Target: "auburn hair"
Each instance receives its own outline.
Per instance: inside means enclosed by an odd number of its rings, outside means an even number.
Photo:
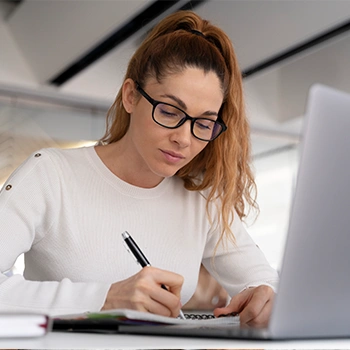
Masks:
[[[179,73],[189,67],[200,68],[206,72],[213,71],[219,78],[224,96],[223,103],[218,114],[227,126],[227,131],[211,142],[188,164],[179,170],[175,175],[183,179],[186,190],[195,191],[207,190],[207,213],[211,222],[213,221],[209,214],[209,207],[211,202],[220,203],[217,220],[221,227],[221,234],[218,244],[225,237],[234,240],[234,233],[230,228],[234,218],[234,210],[242,220],[247,214],[246,207],[258,209],[256,202],[256,187],[250,165],[250,136],[249,127],[245,111],[241,73],[232,44],[228,36],[219,28],[191,11],[180,11],[168,16],[155,26],[132,57],[128,66],[124,81],[129,78],[143,86],[150,77],[154,78],[159,82],[168,75]],[[105,135],[100,140],[99,144],[109,144],[119,141],[126,133],[129,126],[130,116],[124,108],[122,101],[122,89],[120,89],[114,102],[107,114],[107,126]]]

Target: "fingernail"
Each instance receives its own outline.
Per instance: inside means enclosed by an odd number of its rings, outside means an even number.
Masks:
[[[222,314],[217,317],[228,317],[232,316],[231,317],[237,316],[240,314],[237,312],[233,312],[226,314]]]

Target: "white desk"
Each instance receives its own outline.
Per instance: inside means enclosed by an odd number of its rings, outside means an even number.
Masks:
[[[146,336],[142,335],[111,335],[74,333],[63,333],[55,332],[50,333],[43,337],[28,339],[0,339],[0,349],[89,349],[93,348],[97,349],[233,349],[237,348],[244,349],[313,349],[350,349],[350,339],[315,340],[291,341],[251,341],[222,339],[202,338],[174,337]]]

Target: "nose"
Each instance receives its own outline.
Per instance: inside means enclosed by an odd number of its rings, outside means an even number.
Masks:
[[[172,129],[171,138],[170,136],[171,141],[176,143],[182,148],[188,147],[190,145],[192,137],[193,137],[191,131],[191,121],[187,120],[184,124],[179,127],[175,129]]]

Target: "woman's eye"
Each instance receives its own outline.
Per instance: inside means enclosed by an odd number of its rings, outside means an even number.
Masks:
[[[174,108],[170,106],[160,105],[159,108],[160,113],[164,116],[169,117],[178,117],[180,113],[180,111],[179,111]]]
[[[212,126],[212,123],[206,121],[200,122],[202,121],[197,121],[196,124],[199,128],[210,130],[211,130]]]
[[[161,110],[161,113],[165,116],[170,116],[168,117],[176,116],[176,114],[168,111],[166,110]]]

